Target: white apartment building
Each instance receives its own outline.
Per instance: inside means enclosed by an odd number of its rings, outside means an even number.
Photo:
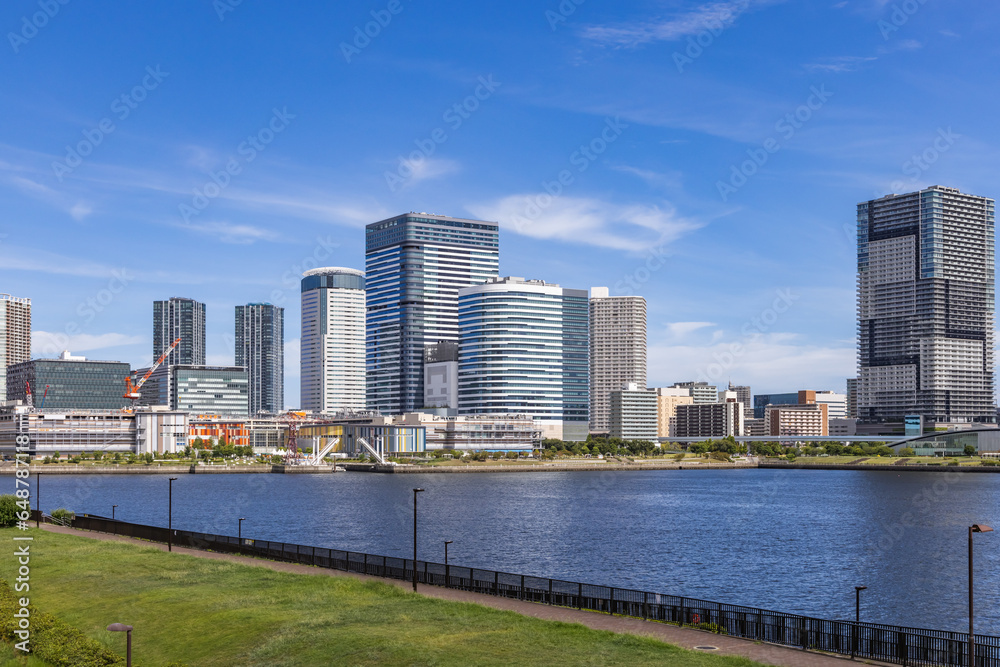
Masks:
[[[610,296],[608,287],[592,287],[589,303],[590,331],[590,431],[605,432],[610,429],[611,409],[611,393],[629,384],[636,384],[642,389],[646,388],[647,368],[647,311],[645,298],[637,296]]]

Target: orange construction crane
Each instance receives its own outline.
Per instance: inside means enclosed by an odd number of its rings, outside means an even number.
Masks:
[[[130,399],[134,406],[134,401],[140,398],[140,389],[153,373],[157,369],[180,342],[182,338],[178,338],[167,348],[159,358],[139,381],[133,384],[131,377],[125,378],[126,390],[123,398]]]

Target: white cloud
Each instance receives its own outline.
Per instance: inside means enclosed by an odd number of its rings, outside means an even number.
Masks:
[[[87,260],[70,257],[42,250],[5,244],[0,247],[0,264],[5,270],[34,271],[52,274],[100,278],[111,278],[116,268]]]
[[[626,165],[619,165],[610,167],[616,171],[633,175],[637,177],[652,187],[666,190],[680,187],[682,176],[681,172],[677,171],[666,173],[662,173],[630,166]]]
[[[728,0],[721,2],[711,2],[691,11],[677,15],[665,20],[655,20],[629,23],[612,26],[597,25],[588,27],[583,30],[583,37],[597,42],[613,46],[633,46],[658,41],[676,41],[707,30],[715,32],[731,25],[744,13],[755,6],[766,6],[784,0]]]
[[[821,62],[806,64],[805,68],[810,71],[831,72],[836,73],[857,71],[865,64],[877,60],[877,57],[847,56],[840,56],[826,59]]]
[[[402,188],[413,186],[423,181],[430,180],[461,171],[461,164],[454,160],[439,158],[425,158],[416,161],[406,160],[400,164],[395,175],[399,175],[403,181]]]
[[[785,333],[771,333],[740,339],[731,339],[704,346],[668,344],[650,345],[648,354],[650,386],[665,386],[678,380],[695,378],[723,385],[731,380],[736,384],[750,385],[755,392],[788,391],[808,388],[842,390],[847,377],[854,377],[856,364],[856,348],[852,346],[827,346],[803,344],[799,335]]]
[[[73,354],[93,350],[124,346],[143,344],[147,342],[143,336],[131,336],[119,333],[107,333],[95,335],[87,334],[80,334],[69,336],[60,333],[37,330],[32,332],[32,348],[34,353],[47,357],[56,356],[64,350],[68,350]]]
[[[557,240],[593,245],[606,248],[638,252],[675,240],[684,234],[699,228],[701,224],[678,217],[671,206],[619,205],[591,198],[552,197],[545,193],[511,195],[489,203],[471,205],[466,207],[477,219],[498,221],[502,227],[532,238]]]

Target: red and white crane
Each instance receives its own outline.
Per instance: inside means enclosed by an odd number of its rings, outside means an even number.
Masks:
[[[177,338],[163,353],[157,361],[153,364],[142,378],[137,382],[133,384],[131,376],[125,379],[126,391],[123,398],[130,399],[133,405],[135,400],[141,398],[140,389],[153,373],[164,361],[170,353],[174,350],[181,340],[181,338]]]

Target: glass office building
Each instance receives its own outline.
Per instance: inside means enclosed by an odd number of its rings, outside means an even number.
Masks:
[[[423,213],[408,213],[366,226],[366,360],[368,408],[387,414],[410,412],[422,407],[424,399],[423,355],[425,346],[443,341],[458,342],[459,334],[457,294],[460,288],[482,283],[498,276],[499,256],[498,224]]]
[[[178,365],[170,368],[169,375],[171,386],[172,409],[201,414],[247,415],[249,408],[249,383],[246,368],[240,367]]]
[[[131,371],[130,364],[116,361],[93,361],[82,358],[71,358],[65,353],[61,359],[37,359],[10,366],[7,370],[7,400],[21,400],[26,402],[26,383],[30,383],[34,406],[41,407],[44,399],[45,412],[67,410],[115,410],[123,408],[129,403],[123,396],[125,389],[125,381]]]
[[[568,440],[585,440],[588,434],[589,408],[589,302],[587,290],[567,289],[541,281],[509,277],[459,290],[459,323],[460,329],[458,391],[459,414],[525,414],[538,421],[543,436]]]

